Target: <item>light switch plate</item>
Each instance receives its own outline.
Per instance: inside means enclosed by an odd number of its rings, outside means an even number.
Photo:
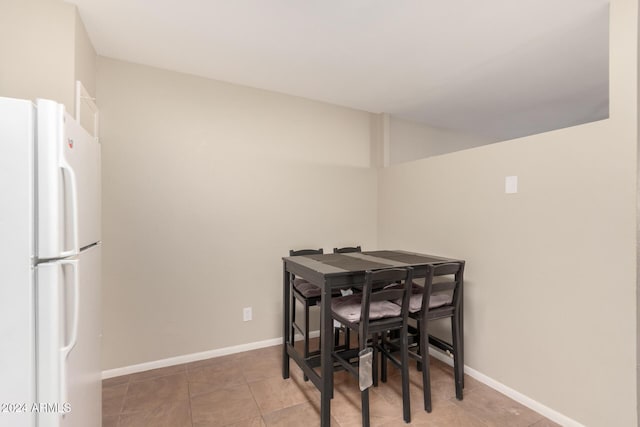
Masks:
[[[508,194],[513,194],[518,192],[518,177],[516,176],[506,176],[505,179],[505,193]]]

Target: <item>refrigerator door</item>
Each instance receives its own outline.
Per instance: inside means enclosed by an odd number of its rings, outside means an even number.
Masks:
[[[36,268],[37,317],[37,377],[38,427],[99,427],[101,423],[101,379],[100,356],[101,333],[100,282],[100,265],[101,247],[96,245],[84,250],[76,257],[39,264]]]
[[[38,258],[42,260],[73,256],[79,253],[80,249],[100,240],[101,209],[100,166],[100,145],[97,140],[87,133],[72,117],[65,113],[63,105],[48,100],[36,100],[37,121],[37,234],[36,249]]]
[[[30,412],[30,406],[35,400],[35,337],[34,274],[32,262],[34,236],[33,217],[33,169],[34,109],[32,102],[0,97],[0,271],[1,275],[0,282],[0,404],[7,405],[0,409],[0,427],[35,427],[35,414]]]

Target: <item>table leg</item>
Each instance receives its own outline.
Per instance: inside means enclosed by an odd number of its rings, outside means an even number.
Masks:
[[[331,353],[333,342],[333,325],[331,313],[331,287],[329,281],[325,281],[322,291],[321,300],[321,375],[322,379],[321,400],[321,427],[329,427],[331,423],[330,409],[333,386],[333,366]]]
[[[460,294],[459,316],[460,332],[460,348],[458,352],[459,353],[459,357],[461,368],[462,375],[461,376],[462,387],[464,388],[464,295],[463,291],[464,285],[462,282],[459,290]]]
[[[290,359],[287,350],[287,345],[290,340],[290,315],[291,308],[290,305],[291,291],[290,286],[290,275],[286,268],[286,265],[283,261],[283,305],[284,309],[283,318],[283,339],[282,358],[283,356],[282,365],[282,375],[284,380],[290,377]]]

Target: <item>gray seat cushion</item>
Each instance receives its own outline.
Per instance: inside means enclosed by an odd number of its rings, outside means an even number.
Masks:
[[[293,283],[293,287],[301,294],[306,298],[319,297],[321,294],[321,288],[317,286],[310,283],[302,278],[295,278]]]
[[[420,311],[422,307],[423,292],[424,288],[416,283],[412,283],[412,294],[410,298],[409,310],[412,314]],[[432,294],[429,303],[429,308],[431,309],[443,306],[451,303],[453,297],[451,292],[443,292],[445,293]],[[399,300],[394,301],[396,304],[401,305],[403,301]],[[394,287],[400,287],[403,285],[391,285]]]
[[[333,298],[331,302],[332,310],[333,312],[351,322],[358,322],[361,317],[361,294],[356,294],[342,297]],[[391,317],[397,317],[401,315],[401,307],[390,301],[377,301],[370,304],[370,312],[369,316],[370,320],[374,320]]]

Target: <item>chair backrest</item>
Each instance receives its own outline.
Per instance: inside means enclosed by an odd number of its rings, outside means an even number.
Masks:
[[[318,248],[320,249],[312,249],[290,250],[289,252],[289,256],[297,256],[312,255],[316,255],[323,254],[323,248]],[[306,282],[306,280],[304,279],[296,279],[296,278],[295,274],[291,273],[291,281],[298,280],[302,280],[300,281]]]
[[[368,336],[368,332],[370,321],[370,313],[371,303],[381,301],[386,301],[393,302],[398,300],[402,300],[401,309],[402,324],[406,324],[409,310],[409,304],[413,274],[413,268],[408,267],[406,268],[396,268],[373,271],[366,271],[365,276],[365,283],[362,291],[360,329],[361,336]],[[396,285],[401,281],[403,286]]]
[[[347,253],[362,252],[361,246],[358,246],[354,247],[349,247],[335,248],[333,249],[333,253]]]
[[[311,249],[291,250],[289,252],[289,256],[297,256],[312,255],[323,254],[323,248],[318,248],[320,249]]]
[[[434,318],[447,317],[453,315],[460,305],[462,296],[464,269],[465,265],[465,261],[457,261],[428,267],[424,285],[421,312],[421,318]],[[451,293],[451,297],[447,303],[430,309],[429,305],[432,295],[445,292]],[[444,279],[434,283],[435,276]]]

